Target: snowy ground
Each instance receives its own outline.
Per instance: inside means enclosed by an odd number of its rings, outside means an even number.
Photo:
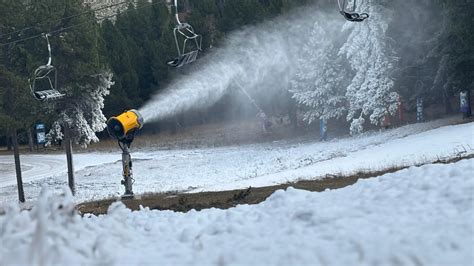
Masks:
[[[67,172],[66,155],[50,154],[48,155],[29,155],[21,156],[21,164],[23,181],[26,183],[47,178],[53,176],[63,174]],[[74,166],[76,171],[86,168],[104,164],[105,163],[114,162],[117,160],[117,156],[105,154],[78,154],[74,156],[75,162]],[[0,186],[16,185],[16,178],[14,165],[12,156],[0,156],[0,171],[2,174],[0,177]]]
[[[174,191],[192,191],[219,190],[270,185],[301,179],[310,179],[323,177],[328,174],[339,174],[379,170],[395,166],[407,166],[434,161],[440,158],[452,157],[474,153],[474,123],[448,126],[449,120],[439,120],[432,122],[405,126],[400,128],[379,132],[371,132],[358,137],[335,139],[328,142],[307,141],[284,141],[251,145],[185,150],[179,149],[173,150],[139,151],[133,153],[134,163],[134,193]],[[79,154],[75,156],[77,194],[74,200],[81,201],[102,198],[110,196],[118,196],[123,193],[123,188],[120,184],[121,174],[120,151],[114,153]],[[67,179],[64,155],[44,155],[40,156],[21,156],[28,169],[24,174],[26,198],[30,203],[37,198],[42,185],[58,190],[67,183]],[[0,187],[0,207],[6,203],[18,201],[13,170],[12,156],[0,156],[0,168],[4,168],[10,161],[11,171],[2,172]],[[47,172],[34,170],[33,162],[43,162],[49,160],[56,160],[64,163],[60,166],[56,165]]]
[[[291,189],[277,191],[263,203],[256,205],[241,205],[227,210],[211,209],[181,213],[145,210],[131,212],[120,203],[112,204],[107,216],[89,216],[81,217],[75,214],[73,200],[69,195],[64,198],[44,192],[33,211],[22,211],[13,203],[5,215],[0,216],[0,265],[24,264],[31,263],[42,265],[224,265],[445,265],[472,265],[474,261],[474,158],[447,165],[428,165],[406,169],[395,173],[360,181],[354,185],[341,189],[317,193]]]

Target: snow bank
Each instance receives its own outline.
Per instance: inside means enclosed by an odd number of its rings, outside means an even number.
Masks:
[[[292,189],[277,191],[263,203],[256,205],[243,205],[226,210],[212,209],[182,213],[167,211],[153,211],[146,209],[132,212],[119,203],[112,204],[107,216],[89,216],[81,217],[73,213],[72,200],[66,188],[61,197],[43,191],[33,211],[20,211],[15,205],[8,209],[6,215],[0,217],[0,265],[35,263],[40,264],[134,265],[153,264],[176,265],[188,264],[199,265],[250,265],[254,264],[309,265],[321,264],[328,265],[467,265],[473,263],[474,229],[473,197],[474,193],[474,158],[449,165],[429,165],[411,168],[376,178],[360,181],[354,185],[343,189],[315,193]]]

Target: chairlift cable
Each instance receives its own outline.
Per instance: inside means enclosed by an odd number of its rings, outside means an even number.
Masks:
[[[52,21],[53,22],[60,22],[60,21],[69,19],[77,17],[91,13],[93,13],[107,9],[124,4],[129,3],[131,1],[127,0],[118,3],[100,7],[98,8],[83,12],[65,17]],[[43,20],[45,21],[37,22],[32,26],[30,26],[17,30],[8,33],[4,33],[0,34],[0,38],[3,38],[4,36],[8,36],[16,33],[30,29],[42,24],[49,22],[48,20]]]
[[[48,52],[48,60],[45,65],[41,65],[33,72],[32,76],[28,80],[29,85],[31,93],[35,99],[39,101],[44,102],[52,100],[57,100],[66,96],[65,92],[59,89],[57,85],[58,75],[56,68],[51,64],[52,62],[51,46],[49,40],[49,36],[55,33],[62,32],[79,25],[92,23],[90,21],[86,21],[81,23],[62,28],[47,33],[43,33],[39,36],[42,36],[46,39]],[[87,31],[97,29],[94,27],[90,27]],[[111,15],[104,17],[100,19],[104,19],[108,17],[113,17]],[[38,82],[43,82],[39,87]],[[44,86],[44,82],[46,82],[47,86]],[[149,7],[150,5],[142,7]]]
[[[1,42],[0,47],[5,46],[10,44],[14,44],[20,42],[22,42],[28,40],[37,38],[42,37],[46,34],[50,35],[50,36],[56,33],[63,32],[75,27],[89,23],[91,22],[89,21],[85,22],[84,22],[76,24],[66,27],[51,31],[50,31],[47,33],[42,33],[25,38],[13,41],[6,43],[2,43]],[[104,19],[106,18],[108,17],[104,17]]]
[[[45,34],[47,34],[54,35],[52,34],[63,32],[75,27],[90,23],[92,21],[85,21],[87,22],[83,22],[66,27],[61,28],[56,30],[50,31],[46,33],[42,33],[27,37],[13,41],[5,43],[0,43],[0,47],[25,41],[41,37]],[[158,2],[152,3],[148,5],[143,7],[136,8],[133,10],[137,10],[163,3],[164,2],[160,1]],[[114,17],[117,15],[115,13],[114,15],[110,15],[98,18],[98,20],[103,20]],[[131,10],[127,10],[122,13],[122,14],[130,11]]]

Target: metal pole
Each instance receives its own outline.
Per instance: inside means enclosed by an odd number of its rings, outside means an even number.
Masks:
[[[122,149],[122,153],[123,175],[123,179],[121,182],[125,187],[125,192],[122,198],[133,198],[134,195],[132,189],[132,164],[129,146],[128,145],[124,143]]]
[[[21,202],[25,202],[24,192],[23,187],[22,177],[20,161],[19,150],[18,146],[17,133],[16,129],[13,129],[11,134],[14,153],[14,157],[16,172],[18,191],[19,201]]]
[[[70,128],[66,125],[64,126],[65,140],[65,144],[67,161],[68,173],[68,184],[70,188],[73,195],[75,195],[76,190],[75,185],[74,176],[74,172],[72,154],[72,144]]]

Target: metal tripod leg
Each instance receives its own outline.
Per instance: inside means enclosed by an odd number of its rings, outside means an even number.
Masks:
[[[121,198],[133,198],[134,195],[132,189],[132,164],[130,152],[129,148],[127,145],[123,145],[122,161],[123,167],[123,179],[121,182],[125,187],[125,194],[121,196],[123,197]]]

